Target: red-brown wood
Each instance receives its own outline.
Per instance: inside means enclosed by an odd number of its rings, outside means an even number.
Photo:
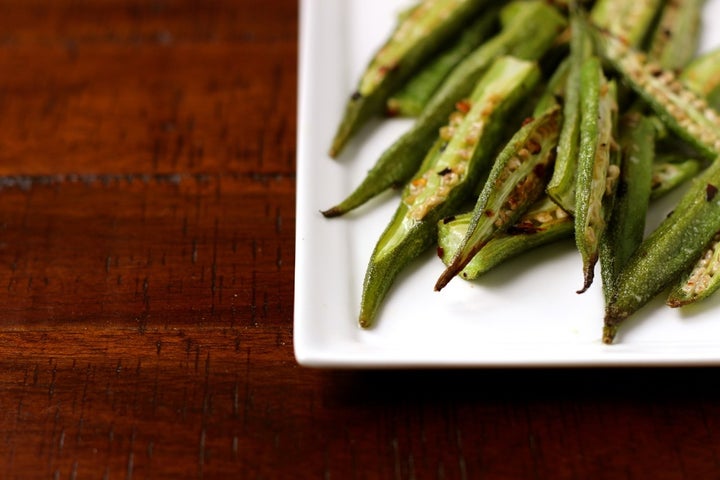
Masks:
[[[0,479],[305,478],[346,479],[496,478],[691,479],[720,477],[720,396],[715,369],[430,371],[380,372],[320,371],[297,367],[292,350],[295,208],[295,157],[298,9],[297,1],[175,0],[0,0]]]

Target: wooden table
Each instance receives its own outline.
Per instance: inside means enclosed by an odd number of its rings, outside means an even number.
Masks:
[[[0,0],[0,417],[0,479],[312,478],[337,479],[501,478],[643,479],[718,478],[720,471],[720,388],[715,369],[539,370],[366,372],[309,370],[296,365],[292,348],[298,4],[292,0],[152,0]]]

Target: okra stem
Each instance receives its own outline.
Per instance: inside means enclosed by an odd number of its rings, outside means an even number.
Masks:
[[[364,179],[349,196],[337,205],[322,212],[327,217],[340,216],[360,206],[391,187],[402,187],[417,171],[420,163],[437,136],[438,131],[445,123],[457,104],[469,95],[478,80],[497,57],[507,55],[530,61],[538,60],[549,50],[558,34],[565,28],[566,20],[556,9],[538,0],[523,1],[523,7],[514,18],[512,23],[505,26],[500,33],[480,46],[456,67],[433,96],[419,118],[414,122],[413,126],[383,153]]]
[[[329,153],[333,157],[339,155],[346,143],[371,117],[382,114],[388,96],[398,88],[424,62],[438,51],[462,25],[468,22],[486,4],[486,0],[425,0],[402,17],[391,36],[376,53],[368,65],[359,81],[356,91],[352,94],[346,105],[344,114],[333,140]]]
[[[366,328],[372,325],[382,302],[400,271],[421,253],[436,243],[438,221],[457,209],[472,193],[478,178],[489,162],[492,154],[502,140],[502,132],[508,117],[540,80],[540,70],[536,63],[508,57],[502,57],[496,60],[475,88],[469,100],[460,106],[440,135],[441,146],[437,155],[431,153],[432,157],[403,191],[402,200],[392,220],[378,241],[369,262],[363,286],[359,319],[359,324]]]

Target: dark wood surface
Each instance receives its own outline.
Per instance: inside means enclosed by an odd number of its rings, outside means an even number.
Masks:
[[[0,0],[0,479],[86,479],[231,478],[408,479],[435,478],[699,479],[720,477],[720,389],[716,369],[423,371],[320,371],[298,367],[292,349],[298,5],[296,1],[224,0]]]

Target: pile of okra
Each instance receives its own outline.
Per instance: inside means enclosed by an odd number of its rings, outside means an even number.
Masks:
[[[573,237],[583,264],[578,294],[590,289],[597,268],[605,305],[602,339],[612,344],[623,321],[662,292],[669,307],[679,307],[704,299],[720,287],[720,275],[714,275],[720,264],[720,112],[720,49],[697,55],[702,0],[493,1],[487,0],[422,0],[398,15],[395,29],[371,59],[348,100],[329,153],[332,158],[341,155],[346,144],[373,117],[405,116],[413,119],[412,126],[384,151],[368,174],[343,201],[322,212],[327,217],[341,216],[389,189],[402,189],[397,210],[376,244],[367,267],[359,311],[359,325],[371,328],[392,284],[407,265],[429,249],[436,248],[445,266],[434,288],[439,291],[456,276],[471,281],[506,260],[538,246]],[[681,185],[684,189],[671,214],[646,235],[647,210],[654,200]]]

